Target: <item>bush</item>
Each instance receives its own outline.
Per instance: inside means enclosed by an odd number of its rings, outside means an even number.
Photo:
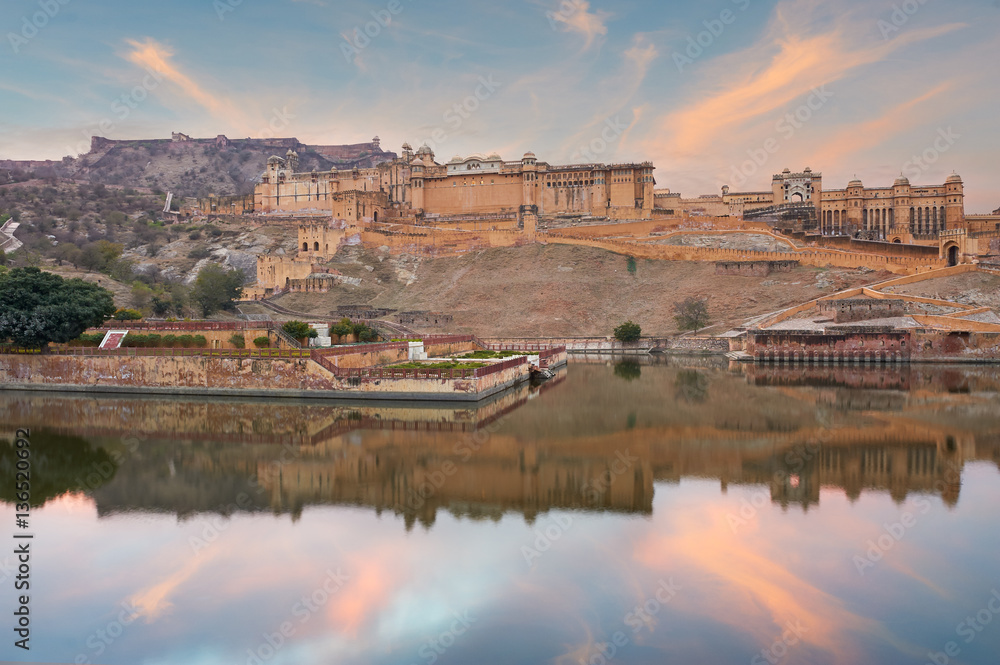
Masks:
[[[282,330],[295,339],[300,339],[307,338],[312,339],[318,337],[318,332],[314,329],[304,322],[294,320],[283,323]]]
[[[156,348],[161,346],[163,340],[161,336],[156,334],[143,335],[129,333],[120,346],[127,348]]]
[[[119,308],[114,315],[114,319],[120,321],[129,321],[140,320],[143,318],[141,312],[134,309]]]
[[[614,335],[616,339],[624,343],[634,342],[639,340],[641,337],[641,327],[637,324],[629,320],[614,329]]]
[[[202,246],[193,249],[187,254],[188,258],[196,260],[207,258],[211,255],[211,251],[206,247]]]
[[[207,338],[203,335],[195,335],[192,340],[192,346],[199,348],[204,348],[208,346]]]
[[[261,336],[253,340],[254,345],[258,348],[268,348],[270,345],[270,341],[269,337],[265,336]]]
[[[178,343],[177,336],[171,334],[167,334],[162,339],[162,345],[165,347],[171,348],[175,347]]]
[[[98,347],[105,337],[105,333],[101,333],[89,334],[85,333],[80,335],[77,339],[70,342],[70,346]]]
[[[233,334],[229,339],[230,344],[234,347],[238,349],[244,349],[246,345],[246,341],[244,335],[238,334]]]
[[[331,328],[331,333],[342,337],[354,334],[354,326],[349,318],[343,318],[340,322]]]

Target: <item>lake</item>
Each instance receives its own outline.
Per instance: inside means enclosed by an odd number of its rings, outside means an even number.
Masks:
[[[0,392],[0,463],[5,473],[0,514],[10,538],[1,551],[2,661],[126,664],[438,664],[867,663],[991,663],[1000,651],[1000,370],[988,366],[756,367],[698,358],[643,359],[575,358],[548,384],[518,388],[478,407],[144,397]],[[15,528],[15,429],[30,428],[32,506],[27,530]],[[30,592],[15,591],[14,535],[31,532]],[[19,593],[30,593],[30,653],[14,646]]]

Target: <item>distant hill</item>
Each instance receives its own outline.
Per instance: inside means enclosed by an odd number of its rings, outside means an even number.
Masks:
[[[173,134],[172,139],[128,140],[111,140],[101,137],[92,137],[91,151],[76,158],[66,157],[60,161],[0,160],[0,182],[6,182],[10,173],[31,174],[37,178],[61,178],[87,181],[98,184],[156,189],[172,192],[179,197],[207,197],[249,193],[265,170],[267,159],[273,155],[284,157],[290,149],[298,153],[300,171],[361,168],[369,168],[397,157],[395,153],[382,151],[377,137],[370,143],[330,146],[309,146],[293,138],[257,139],[230,139],[222,135],[211,139],[193,139],[183,134]]]

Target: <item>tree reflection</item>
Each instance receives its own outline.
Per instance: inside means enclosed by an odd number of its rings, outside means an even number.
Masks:
[[[701,403],[707,400],[709,389],[709,382],[707,377],[700,372],[693,370],[681,370],[677,375],[675,382],[675,399],[690,403]]]
[[[102,448],[94,450],[87,440],[73,436],[67,436],[36,430],[31,433],[30,505],[36,507],[44,505],[47,501],[72,491],[95,490],[114,478],[118,468],[117,461]],[[0,441],[0,476],[11,481],[0,486],[0,500],[10,503],[16,503],[16,489],[13,481],[16,471],[15,466],[18,460],[13,441]]]

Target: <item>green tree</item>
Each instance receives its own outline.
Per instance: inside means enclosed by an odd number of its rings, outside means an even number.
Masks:
[[[707,298],[703,298],[689,297],[683,301],[674,305],[675,315],[675,319],[680,330],[687,331],[697,331],[707,326],[710,322]]]
[[[246,345],[245,335],[234,333],[229,339],[230,344],[235,348],[240,349],[244,349]]]
[[[0,341],[9,341],[26,348],[39,348],[51,343],[67,343],[79,337],[87,328],[98,326],[115,313],[113,294],[104,288],[76,279],[67,280],[50,273],[45,273],[37,268],[16,268],[0,276]]]
[[[306,323],[301,321],[293,320],[283,324],[282,329],[285,333],[298,340],[305,338],[312,339],[318,337],[318,332]]]
[[[220,310],[232,310],[235,306],[235,302],[242,296],[243,274],[237,270],[227,270],[215,264],[208,264],[199,273],[191,293],[192,300],[201,308],[203,315],[208,316]]]
[[[629,320],[614,329],[614,335],[616,339],[624,343],[639,341],[641,335],[641,327],[637,324]]]
[[[0,249],[0,266],[6,265],[7,261],[7,259],[6,252],[2,249]]]
[[[270,346],[270,341],[269,337],[265,336],[260,336],[253,340],[254,345],[258,348],[266,348]]]
[[[637,272],[637,263],[635,257],[631,256],[627,256],[627,269],[628,273],[634,276]]]

